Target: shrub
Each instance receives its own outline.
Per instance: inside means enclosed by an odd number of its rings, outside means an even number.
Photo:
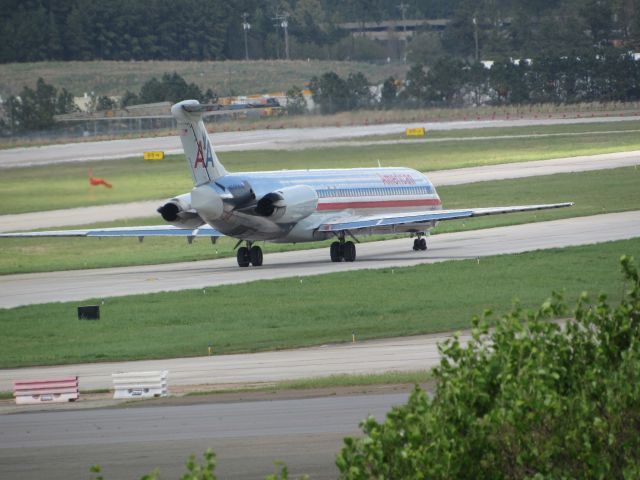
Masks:
[[[432,397],[416,386],[407,404],[392,409],[383,424],[370,417],[363,422],[364,439],[345,438],[345,445],[336,460],[343,479],[378,478],[473,478],[477,479],[574,478],[638,478],[640,473],[640,281],[631,257],[622,257],[621,262],[628,290],[614,309],[602,294],[593,305],[585,293],[579,298],[571,319],[559,323],[548,320],[567,316],[567,309],[559,295],[555,294],[536,312],[525,313],[517,307],[489,328],[489,312],[474,320],[471,338],[466,346],[456,337],[441,346],[442,361],[435,371],[437,387]]]

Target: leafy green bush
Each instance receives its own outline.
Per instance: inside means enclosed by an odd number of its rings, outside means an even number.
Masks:
[[[407,404],[392,409],[383,424],[370,417],[363,422],[364,438],[348,438],[336,461],[344,479],[381,478],[409,479],[428,478],[521,479],[530,478],[640,478],[640,277],[631,257],[621,257],[627,290],[615,309],[602,294],[593,305],[585,293],[579,299],[572,318],[558,323],[548,319],[567,317],[567,309],[559,295],[555,294],[535,313],[526,313],[517,307],[489,329],[489,313],[474,319],[471,338],[466,346],[456,337],[440,347],[442,360],[435,372],[438,387],[432,397],[416,386]]]

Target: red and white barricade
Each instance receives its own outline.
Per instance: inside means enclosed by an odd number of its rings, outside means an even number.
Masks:
[[[16,404],[37,404],[57,402],[65,402],[74,401],[79,398],[78,376],[61,378],[41,380],[20,380],[14,381],[14,395]]]

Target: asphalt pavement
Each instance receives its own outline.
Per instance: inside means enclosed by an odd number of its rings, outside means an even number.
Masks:
[[[157,265],[6,275],[0,276],[0,309],[30,304],[86,300],[155,292],[183,290],[187,284],[192,290],[219,285],[243,283],[258,280],[304,276],[363,269],[397,267],[528,251],[549,248],[555,248],[631,238],[640,236],[640,211],[631,211],[471,231],[434,235],[428,239],[429,250],[425,252],[412,251],[412,240],[407,238],[359,244],[357,248],[358,256],[355,262],[332,263],[329,259],[328,248],[265,254],[263,267],[238,268],[235,258]]]
[[[359,434],[358,423],[371,413],[380,421],[391,407],[406,402],[408,394],[384,394],[378,395],[334,396],[306,399],[204,404],[181,406],[142,406],[127,408],[22,413],[11,415],[0,415],[0,479],[33,479],[64,480],[89,477],[89,466],[100,463],[106,479],[136,479],[156,468],[160,468],[161,478],[178,478],[185,470],[183,465],[190,454],[200,456],[208,447],[216,450],[218,465],[216,472],[223,479],[259,479],[274,471],[273,460],[285,461],[293,478],[309,473],[313,479],[336,478],[335,456],[341,447],[343,436]]]

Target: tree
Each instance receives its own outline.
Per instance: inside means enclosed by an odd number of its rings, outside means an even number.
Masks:
[[[371,103],[372,99],[369,82],[365,76],[360,71],[355,73],[349,73],[346,80],[346,84],[348,99],[346,109],[350,110],[369,107]]]
[[[125,108],[131,105],[135,105],[139,103],[138,95],[128,90],[122,95],[122,96],[120,100],[120,108]]]
[[[51,127],[54,123],[53,117],[56,112],[57,99],[55,86],[47,85],[41,77],[37,81],[35,90],[25,86],[22,90],[18,99],[12,99],[10,103],[12,108],[11,116],[16,127],[19,131],[39,130]]]
[[[72,93],[66,90],[66,88],[62,88],[62,89],[58,95],[56,102],[55,113],[58,114],[63,114],[70,113],[78,111],[78,107],[74,104],[74,97]]]
[[[318,77],[313,77],[310,82],[310,88],[314,102],[320,107],[321,113],[326,114],[330,114],[345,110],[349,104],[349,89],[347,83],[334,72],[327,72]]]
[[[172,74],[165,73],[159,81],[155,77],[143,84],[139,96],[139,103],[143,104],[167,101],[175,103],[186,98],[199,100],[203,100],[204,96],[200,88],[196,85],[192,83],[188,84],[180,75],[175,72]]]
[[[548,319],[567,317],[567,308],[556,293],[535,312],[526,313],[517,307],[489,328],[489,312],[474,318],[471,338],[465,347],[456,336],[439,347],[442,357],[439,367],[433,371],[438,386],[431,398],[417,386],[406,405],[392,408],[383,424],[370,417],[363,422],[364,438],[347,438],[343,449],[336,459],[343,479],[387,478],[420,479],[427,478],[529,479],[538,478],[637,478],[640,474],[640,360],[640,277],[632,258],[623,256],[621,262],[627,289],[618,306],[612,307],[603,294],[592,305],[586,292],[580,297],[570,319],[560,323]]]
[[[96,103],[96,111],[103,111],[112,110],[117,107],[117,102],[107,96],[98,96]]]
[[[402,94],[408,101],[418,105],[425,105],[428,99],[429,90],[426,73],[423,66],[420,64],[416,64],[411,66],[410,70],[407,73],[405,83],[405,88]]]
[[[452,106],[456,102],[455,97],[459,94],[464,82],[464,65],[462,61],[458,59],[448,57],[444,57],[435,62],[427,74],[426,79],[428,89],[431,93],[431,98],[437,103],[442,103],[448,106]]]
[[[305,112],[307,107],[306,102],[304,98],[302,90],[298,86],[293,86],[286,92],[287,100],[286,110],[289,115],[296,115],[301,114]]]
[[[35,90],[25,86],[18,97],[12,96],[8,98],[6,107],[9,118],[9,126],[11,130],[21,132],[46,129],[54,125],[54,115],[73,112],[77,110],[71,93],[63,88],[59,94],[55,87],[46,83],[43,79],[38,78]]]
[[[396,80],[392,77],[388,77],[384,82],[382,86],[380,102],[382,107],[386,109],[392,108],[396,105],[397,101],[397,91]]]

